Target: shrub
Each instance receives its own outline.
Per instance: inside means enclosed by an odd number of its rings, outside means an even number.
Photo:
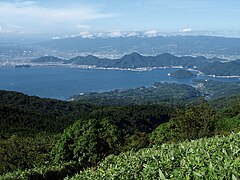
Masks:
[[[10,138],[6,139],[1,139],[0,142],[0,174],[2,174],[8,172],[30,168],[37,166],[45,165],[49,163],[51,147],[52,149],[54,142],[54,137],[52,136],[43,135],[39,135],[33,138],[24,138],[14,135],[13,134]]]
[[[143,133],[139,132],[138,132],[128,137],[126,137],[126,139],[123,150],[125,151],[129,150],[133,150],[136,151],[140,149],[148,147],[150,142],[149,139],[149,135],[144,132]]]
[[[200,103],[202,104],[196,106],[192,105],[191,105],[184,110],[181,110],[177,111],[176,115],[172,120],[176,125],[180,133],[180,138],[183,140],[187,139],[191,140],[192,139],[196,139],[204,137],[208,137],[214,135],[214,124],[216,120],[216,115],[215,111],[211,108],[204,102]]]
[[[150,144],[153,145],[160,145],[164,143],[166,143],[177,142],[179,139],[179,132],[177,128],[176,123],[172,120],[171,120],[168,122],[160,125],[151,133],[150,138]]]
[[[57,163],[62,162],[75,161],[79,163],[81,167],[86,167],[90,166],[95,165],[104,157],[112,153],[117,153],[121,143],[119,133],[116,126],[112,122],[107,119],[98,120],[94,119],[84,121],[80,120],[76,122],[71,126],[63,131],[65,132],[61,135],[60,139],[56,144],[52,152],[53,157]]]

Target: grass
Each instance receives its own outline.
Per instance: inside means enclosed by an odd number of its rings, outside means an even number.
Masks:
[[[111,179],[171,179],[229,179],[236,180],[240,178],[240,133],[236,133],[225,137],[217,137],[206,139],[202,139],[189,142],[185,142],[177,144],[166,144],[149,148],[143,149],[137,152],[130,151],[116,156],[112,155],[108,157],[96,168],[90,168],[78,174],[71,178],[66,178],[67,180],[92,179],[110,180]]]

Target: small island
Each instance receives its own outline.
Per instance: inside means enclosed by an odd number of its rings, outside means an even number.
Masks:
[[[171,76],[178,78],[191,78],[197,76],[191,72],[184,69],[179,69],[174,72],[169,74]]]
[[[28,65],[15,65],[15,68],[30,68],[32,66]]]

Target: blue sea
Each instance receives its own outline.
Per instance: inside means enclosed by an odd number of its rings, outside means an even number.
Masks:
[[[151,86],[154,82],[173,82],[191,85],[194,78],[175,78],[167,75],[169,73],[174,72],[176,69],[171,68],[167,69],[157,69],[150,71],[143,71],[139,72],[135,71],[111,70],[87,69],[65,67],[55,66],[35,66],[37,67],[26,68],[4,67],[0,67],[0,90],[8,90],[21,92],[30,95],[34,95],[42,97],[58,99],[64,100],[68,100],[71,96],[86,92],[99,92],[110,91],[116,89],[125,89],[138,87],[143,86],[147,87]],[[211,77],[201,76],[197,76],[196,79],[211,79],[225,81],[240,81],[239,79],[220,79]]]

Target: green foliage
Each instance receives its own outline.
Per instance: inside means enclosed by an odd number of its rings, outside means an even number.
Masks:
[[[38,166],[45,165],[50,163],[50,157],[49,153],[54,143],[54,137],[50,137],[45,135],[39,135],[34,138],[22,138],[15,135],[14,135],[7,139],[0,139],[0,161],[1,159],[0,168],[0,174],[2,174],[20,169],[21,170],[31,168]]]
[[[136,151],[140,149],[148,147],[150,142],[148,134],[147,135],[144,131],[143,133],[139,132],[137,133],[136,133],[128,137],[126,137],[125,143],[123,147],[123,151],[132,150]]]
[[[14,134],[30,137],[43,132],[52,133],[52,134],[61,132],[68,126],[74,122],[74,120],[82,118],[89,114],[89,110],[93,107],[92,106],[84,104],[72,102],[67,102],[49,99],[43,99],[36,97],[32,96],[28,96],[20,93],[5,91],[0,91],[0,137],[5,136],[9,137]]]
[[[1,180],[27,180],[25,179],[34,180],[60,180],[64,179],[64,177],[71,175],[78,172],[79,166],[74,162],[70,162],[66,163],[58,164],[53,164],[46,166],[36,167],[31,169],[23,170],[25,171],[20,170],[13,172],[5,174],[1,176],[0,177]]]
[[[189,71],[184,69],[179,69],[175,71],[176,72],[171,73],[171,76],[178,78],[189,78],[197,76],[196,75]]]
[[[240,130],[240,114],[236,115],[238,116],[233,117],[229,117],[221,119],[220,118],[217,122],[216,120],[216,128],[215,130],[216,134],[227,134],[231,132],[239,132]]]
[[[191,105],[187,107],[184,109],[178,109],[175,114],[173,118],[168,122],[159,125],[151,134],[150,139],[151,145],[155,144],[160,145],[164,143],[174,143],[188,139],[188,140],[197,139],[204,137],[208,137],[214,135],[215,124],[216,118],[217,116],[215,112],[209,105],[204,102],[203,102],[198,105]]]
[[[190,139],[188,140],[201,138],[206,136],[210,136],[214,134],[214,123],[216,119],[216,113],[207,103],[203,102],[199,105],[191,105],[184,110],[179,110],[177,111],[175,117],[171,120],[176,124],[177,128],[180,133],[181,139]]]
[[[210,98],[214,100],[215,99],[223,98],[228,101],[230,100],[230,97],[227,96],[239,95],[240,93],[240,83],[238,82],[225,82],[210,80],[195,80],[193,81],[197,86],[196,85],[197,89],[198,90],[204,95],[210,96]],[[218,104],[216,103],[213,105],[216,105],[218,107],[226,104],[226,102],[222,102],[222,104]]]
[[[72,97],[81,102],[85,102],[89,103],[90,102],[95,104],[106,105],[117,105],[142,104],[156,104],[175,105],[184,104],[187,102],[193,101],[201,96],[200,92],[194,88],[190,86],[181,84],[171,83],[156,83],[151,87],[141,87],[132,89],[124,90],[115,90],[110,92],[94,93],[85,93],[84,95],[76,96]]]
[[[202,64],[199,66],[198,65],[198,70],[199,70],[205,74],[208,75],[225,76],[238,76],[240,75],[240,71],[239,70],[240,68],[240,64],[239,60],[234,60],[236,61],[222,62],[216,61],[212,63],[208,63]]]
[[[232,97],[222,98],[215,101],[213,103],[224,104],[225,106],[224,110],[223,107],[219,112],[219,116],[220,118],[217,119],[215,127],[216,125],[215,133],[218,134],[228,134],[231,132],[238,132],[240,129],[240,97],[238,96],[230,96]]]
[[[174,108],[168,106],[154,105],[127,105],[129,106],[120,107],[116,107],[112,106],[108,107],[100,107],[93,110],[90,114],[90,118],[94,118],[95,119],[100,120],[104,118],[107,118],[112,121],[117,125],[119,129],[123,131],[124,135],[131,135],[137,132],[144,132],[149,133],[158,126],[158,125],[168,121],[169,119],[169,114],[172,113],[172,112]]]
[[[239,112],[240,114],[240,96],[238,95],[229,95],[231,96],[226,96],[214,99],[211,99],[209,102],[210,105],[214,108],[218,110],[224,110],[226,111],[226,115],[229,116],[231,112],[232,113],[232,117],[238,114]]]
[[[104,157],[110,154],[116,154],[120,152],[132,149],[135,150],[149,146],[149,138],[147,134],[160,124],[167,121],[170,108],[154,105],[151,106],[137,106],[115,107],[100,107],[92,111],[89,116],[93,119],[75,121],[75,123],[64,131],[52,152],[52,155],[57,163],[62,162],[74,161],[79,162],[80,166],[87,167],[95,165]]]
[[[172,107],[160,105],[148,105],[106,106],[93,106],[84,104],[77,102],[65,102],[26,96],[19,93],[0,91],[0,157],[1,161],[0,166],[0,173],[13,172],[2,176],[0,179],[8,177],[12,177],[12,179],[62,179],[86,168],[98,165],[102,159],[110,155],[131,150],[130,154],[139,150],[139,152],[146,152],[140,149],[146,148],[150,145],[160,145],[164,143],[176,143],[179,141],[195,139],[216,134],[226,134],[232,131],[238,132],[240,126],[239,115],[240,103],[231,99],[230,104],[226,110],[218,112],[218,117],[214,110],[205,103],[195,104],[178,110],[172,119],[172,113],[175,109],[175,106]],[[153,172],[158,172],[161,177],[169,177],[167,173],[175,169],[179,169],[175,161],[171,161],[172,165],[163,163],[167,170],[161,167],[161,172],[150,164],[148,168],[143,167],[146,160],[142,162],[139,154],[136,164],[140,169],[133,169],[137,173],[143,170],[144,178],[158,177]],[[185,158],[181,153],[197,153],[202,150],[196,149],[194,144],[192,152],[186,152],[182,150],[173,155],[176,160],[180,157]],[[183,145],[179,144],[175,145],[164,145],[171,149]],[[195,172],[185,177],[195,177],[200,172]],[[180,175],[192,171],[185,168],[184,172],[181,171]],[[182,91],[177,91],[175,88],[172,92],[176,92],[180,97]],[[208,167],[205,161],[201,168]],[[63,131],[59,136],[52,135]],[[163,151],[169,158],[172,155]],[[188,168],[191,169],[194,165],[190,163]],[[179,172],[175,172],[170,178],[174,177]],[[45,132],[45,134],[38,135],[39,132]],[[120,159],[114,159],[120,161],[115,163],[121,163]],[[143,87],[141,94],[145,92]],[[214,168],[221,168],[215,165]],[[124,169],[119,170],[124,173]],[[130,173],[129,177],[134,177]],[[55,144],[55,138],[58,139]],[[131,157],[129,160],[134,161]],[[82,119],[77,121],[74,119]],[[175,153],[174,149],[171,153]],[[106,168],[106,173],[109,173]]]
[[[54,157],[56,162],[66,161],[64,162],[73,161],[79,162],[80,166],[85,167],[95,165],[104,157],[112,153],[118,152],[119,147],[121,144],[120,135],[116,126],[112,122],[107,119],[97,120],[93,119],[89,119],[91,120],[83,121],[81,120],[77,121],[71,126],[64,131],[52,152],[52,156]]]
[[[164,143],[173,143],[178,141],[180,137],[179,138],[180,134],[177,128],[175,121],[171,120],[168,122],[160,125],[151,133],[150,138],[150,144],[153,145],[160,145]]]
[[[84,104],[77,102],[65,102],[54,100],[28,96],[14,92],[0,91],[0,146],[0,155],[3,160],[0,164],[0,169],[1,173],[9,172],[37,167],[48,164],[52,164],[49,153],[53,146],[54,138],[55,134],[63,131],[68,126],[74,123],[76,118],[82,117],[82,122],[78,121],[78,126],[76,125],[76,131],[72,130],[69,136],[65,133],[65,139],[63,138],[58,142],[62,141],[62,147],[55,151],[54,159],[58,162],[61,160],[68,161],[72,160],[79,161],[81,156],[80,152],[82,151],[87,155],[83,159],[88,162],[84,166],[95,164],[102,158],[111,153],[116,153],[130,149],[139,149],[148,145],[148,137],[147,133],[149,133],[160,124],[168,121],[169,115],[173,108],[157,105],[145,105],[139,106],[135,105],[131,105],[124,107],[98,107]],[[82,130],[83,136],[77,134],[77,128],[86,128]],[[46,136],[38,137],[38,132],[45,133]],[[144,141],[137,139],[139,134]],[[78,136],[82,138],[82,141],[77,141]],[[92,119],[90,125],[88,119]]]
[[[226,137],[217,137],[206,139],[200,139],[195,141],[179,143],[180,144],[165,144],[151,148],[144,149],[137,152],[131,151],[115,156],[112,155],[108,157],[96,168],[90,168],[71,178],[66,178],[71,180],[86,179],[99,179],[103,180],[114,179],[190,179],[233,179],[239,179],[240,165],[240,133],[236,134],[232,134]]]
[[[234,102],[230,104],[227,106],[226,107],[221,113],[221,116],[226,117],[227,117],[231,118],[236,116],[240,114],[240,96],[239,96],[235,98],[234,97]]]

